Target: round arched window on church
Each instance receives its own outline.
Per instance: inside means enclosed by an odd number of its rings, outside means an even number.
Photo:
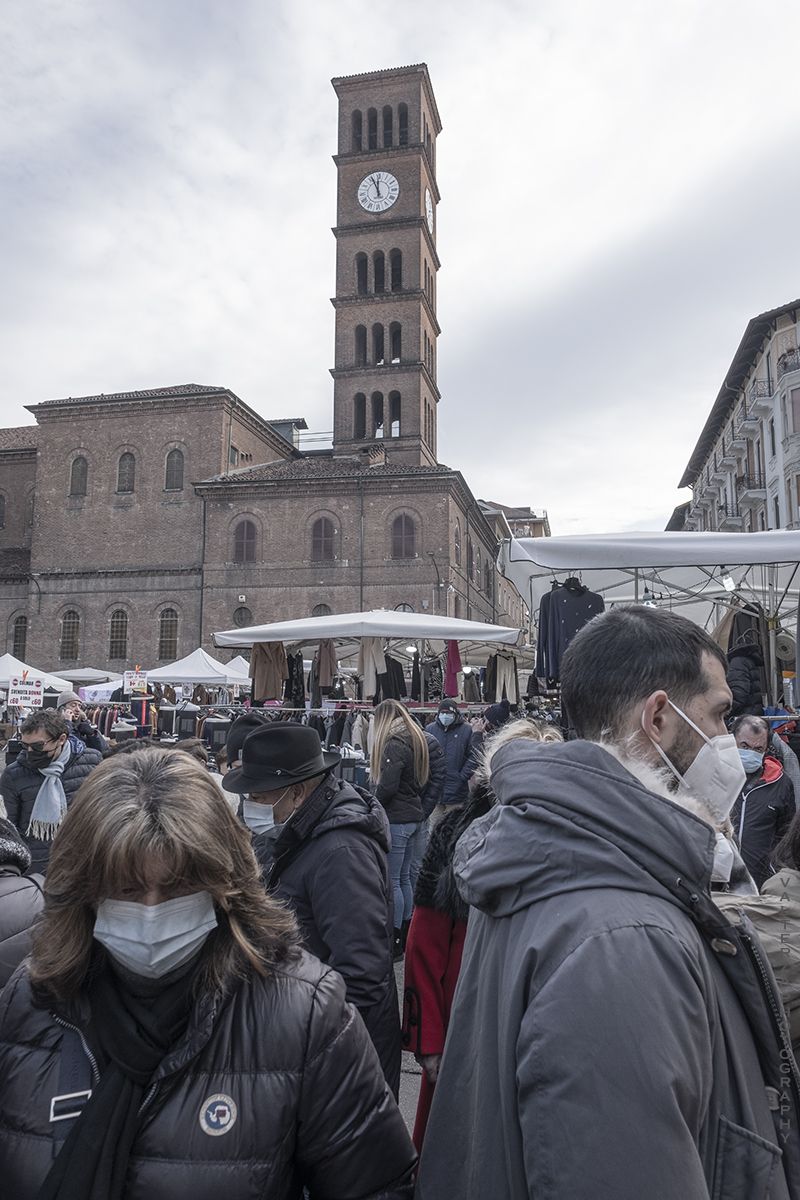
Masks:
[[[332,609],[326,604],[322,603],[315,606],[312,610],[311,617],[322,617],[332,615]]]
[[[245,606],[238,606],[233,614],[234,627],[241,628],[252,624],[253,619],[253,615],[250,609]]]
[[[395,611],[409,613],[413,613],[414,609],[410,604],[404,603],[400,603],[395,606]]]

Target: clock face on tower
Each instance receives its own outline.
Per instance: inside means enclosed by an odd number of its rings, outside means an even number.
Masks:
[[[399,195],[399,183],[393,175],[385,171],[375,171],[366,177],[359,186],[357,194],[359,203],[366,211],[376,213],[382,212],[393,206]]]
[[[433,208],[430,190],[426,188],[425,193],[425,208],[428,228],[430,233],[433,234],[434,224]]]

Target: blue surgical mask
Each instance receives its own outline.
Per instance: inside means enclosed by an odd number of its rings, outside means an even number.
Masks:
[[[447,727],[451,725],[455,719],[455,714],[451,712],[443,712],[438,714],[438,719],[442,726]]]
[[[761,770],[763,766],[764,754],[750,749],[739,748],[738,752],[745,772],[749,775]]]
[[[136,974],[150,978],[159,978],[187,962],[200,948],[210,932],[218,925],[212,896],[203,891],[150,906],[135,902],[105,899],[99,904],[94,927],[94,936],[120,964]]]
[[[255,834],[263,834],[274,826],[273,806],[268,804],[253,802],[245,798],[242,808],[243,819],[248,828]]]

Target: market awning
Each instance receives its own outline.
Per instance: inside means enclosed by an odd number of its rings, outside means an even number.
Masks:
[[[250,681],[246,673],[228,669],[230,664],[224,664],[215,659],[202,649],[198,648],[186,657],[171,664],[147,671],[147,681],[174,684],[190,683],[211,686],[249,685]]]
[[[10,654],[6,653],[0,657],[0,688],[7,690],[9,686],[9,682],[12,677],[20,677],[26,670],[31,677],[36,677],[44,681],[45,688],[52,690],[64,691],[69,689],[70,685],[65,678],[47,673],[20,661]]]
[[[349,639],[365,637],[415,640],[428,639],[494,643],[516,645],[520,631],[516,629],[447,617],[388,610],[376,610],[369,612],[313,617],[218,632],[212,636],[217,646],[250,646],[262,642],[280,642],[300,645],[324,639]]]

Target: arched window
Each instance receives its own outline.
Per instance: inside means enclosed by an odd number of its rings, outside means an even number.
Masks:
[[[472,541],[469,535],[467,537],[467,573],[470,581],[474,581],[474,554]]]
[[[413,518],[407,514],[402,514],[394,520],[392,527],[392,558],[397,559],[407,559],[415,557],[415,528]]]
[[[173,608],[162,609],[159,620],[159,631],[158,654],[159,660],[173,660],[177,658],[178,650],[178,614]]]
[[[366,365],[367,349],[367,331],[365,326],[361,325],[357,325],[354,332],[355,336],[355,345],[354,349],[356,366],[362,366]]]
[[[492,583],[491,564],[489,559],[487,559],[484,565],[484,591],[487,597],[491,599],[492,591]]]
[[[384,331],[384,326],[381,324],[374,324],[372,328],[372,338],[373,360],[374,365],[385,365]]]
[[[392,250],[390,254],[390,281],[391,291],[398,291],[402,289],[402,253],[398,250]]]
[[[391,363],[400,363],[402,346],[401,343],[401,325],[397,322],[390,323],[390,331]]]
[[[454,615],[456,619],[460,619],[462,614],[461,613],[461,599],[460,595],[456,594],[454,600]]]
[[[357,393],[354,398],[354,438],[359,440],[366,438],[366,396],[362,393]]]
[[[118,464],[117,493],[132,493],[135,489],[135,458],[132,453],[126,452],[120,456]]]
[[[74,610],[69,610],[63,615],[61,626],[60,659],[65,660],[77,660],[79,655],[80,614]]]
[[[406,104],[402,103],[398,106],[398,145],[408,145],[409,132],[408,125],[408,108]]]
[[[356,255],[356,281],[358,294],[366,294],[368,290],[368,259],[366,254],[362,252]]]
[[[87,488],[88,466],[86,458],[81,456],[76,458],[72,461],[70,473],[70,496],[85,496],[87,493]]]
[[[323,617],[332,615],[332,610],[330,606],[324,603],[322,603],[315,606],[312,610],[311,617]]]
[[[461,536],[460,523],[456,521],[454,536],[454,555],[455,565],[459,567],[461,566]]]
[[[111,614],[109,634],[109,659],[127,660],[127,648],[128,616],[124,610],[117,610]]]
[[[5,513],[6,503],[4,495],[0,494],[0,529],[4,529],[5,525]]]
[[[247,606],[239,606],[234,610],[233,617],[234,627],[241,628],[252,624],[253,616],[252,612]]]
[[[312,528],[311,562],[329,562],[334,560],[334,538],[335,532],[333,522],[324,516],[315,521]]]
[[[234,548],[234,563],[250,563],[256,561],[256,526],[251,520],[243,520],[237,524],[235,531]]]
[[[389,412],[390,436],[394,438],[401,436],[401,398],[400,393],[396,391],[392,391],[389,395]]]
[[[367,149],[372,150],[378,148],[378,118],[376,109],[370,108],[367,114],[368,136],[368,142]]]
[[[475,580],[476,587],[480,590],[482,581],[482,563],[480,547],[478,547],[476,553]]]
[[[352,125],[352,150],[359,153],[362,149],[362,134],[363,124],[361,111],[357,110],[352,113],[351,123]]]
[[[35,493],[31,491],[27,500],[27,523],[29,527],[33,528],[35,507]]]
[[[28,618],[24,615],[20,615],[15,619],[13,627],[13,637],[12,652],[13,656],[20,660],[24,661],[26,656]]]
[[[413,608],[410,604],[404,603],[400,603],[395,606],[395,611],[411,613],[415,610]]]
[[[184,457],[183,453],[178,449],[173,449],[168,454],[166,460],[165,485],[165,490],[171,490],[178,491],[183,489]]]
[[[391,106],[385,106],[383,110],[383,143],[384,147],[391,147],[393,144],[393,114]]]
[[[385,254],[381,251],[376,251],[373,255],[374,281],[374,289],[375,293],[383,293],[385,290]]]
[[[384,401],[383,394],[379,392],[374,392],[371,397],[372,411],[372,432],[371,436],[377,439],[384,437]]]

